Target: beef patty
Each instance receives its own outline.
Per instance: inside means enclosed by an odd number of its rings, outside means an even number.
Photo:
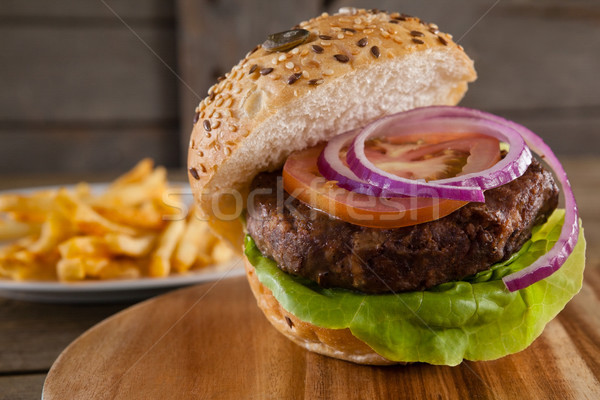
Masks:
[[[442,219],[403,228],[385,229],[362,227],[333,218],[310,207],[285,193],[283,203],[290,207],[281,207],[282,199],[278,203],[276,186],[280,173],[262,173],[253,180],[252,189],[261,189],[248,207],[247,230],[263,254],[273,259],[283,271],[312,280],[324,287],[337,287],[356,290],[367,293],[378,293],[423,290],[442,283],[460,279],[488,268],[493,264],[508,258],[530,238],[532,227],[545,221],[558,204],[558,189],[551,174],[534,160],[524,175],[508,184],[485,192],[485,203],[470,203]]]

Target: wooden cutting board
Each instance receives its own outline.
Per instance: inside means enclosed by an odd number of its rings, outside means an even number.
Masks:
[[[43,393],[43,400],[68,399],[303,399],[331,398],[354,399],[397,398],[485,398],[504,399],[527,398],[551,399],[580,398],[600,399],[600,302],[600,275],[596,267],[592,274],[587,272],[585,288],[546,329],[542,336],[523,352],[494,361],[484,362],[464,362],[456,367],[449,367],[414,364],[406,366],[376,367],[361,366],[309,353],[287,340],[270,326],[257,307],[245,279],[241,277],[184,289],[146,301],[115,315],[89,330],[69,346],[58,358],[48,374]]]

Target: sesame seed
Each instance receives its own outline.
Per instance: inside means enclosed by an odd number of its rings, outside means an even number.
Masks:
[[[213,116],[215,118],[219,118],[221,117],[221,113],[218,111],[216,111]],[[217,127],[213,125],[212,127],[215,128]]]
[[[231,155],[231,151],[232,152],[230,148],[229,147],[225,147],[224,152],[226,156],[227,156]]]
[[[255,64],[250,68],[249,73],[250,74],[254,73],[258,67],[258,66],[259,65]]]
[[[434,27],[430,27],[428,30],[429,32],[433,34],[437,34],[439,31],[438,29]]]
[[[370,50],[372,55],[376,58],[379,58],[380,54],[380,51],[378,47],[376,46],[372,46]]]
[[[419,39],[413,38],[412,41],[413,42],[417,44],[424,44],[424,41],[423,41]]]
[[[292,69],[294,68],[294,63],[292,62],[287,62],[285,65],[286,68],[291,70]]]
[[[347,32],[356,33],[356,30],[351,28],[342,28],[343,31]]]
[[[224,80],[225,79],[227,78],[224,76],[218,76],[217,79],[218,82],[220,82]]]
[[[324,70],[323,73],[325,75],[332,75],[334,74],[334,70],[330,69],[326,69],[328,70]]]
[[[340,33],[337,35],[337,38],[341,40],[342,39],[344,39],[344,34]]]
[[[414,37],[421,37],[425,36],[422,32],[414,30],[412,30],[411,32],[410,30],[410,35]]]
[[[196,168],[192,167],[188,169],[190,173],[194,179],[199,180],[200,178],[200,177]]]
[[[265,75],[267,75],[271,73],[274,69],[272,68],[263,68],[260,70],[260,74],[264,76]]]
[[[328,47],[331,46],[331,42],[327,41],[322,41],[319,43],[323,46],[324,46]]]
[[[299,53],[299,48],[297,47],[293,49],[290,52],[290,54],[295,55]]]
[[[213,123],[212,124],[212,128],[215,129],[219,127],[220,125],[220,121],[218,120]]]
[[[196,124],[198,121],[200,117],[200,112],[198,111],[196,111],[193,119],[193,124]]]
[[[273,58],[271,61],[271,62],[273,65],[277,65],[278,61],[277,62],[277,58]]]
[[[214,100],[214,99],[216,95],[214,91],[210,93],[209,98],[210,101]]]
[[[438,36],[438,38],[439,42],[445,46],[449,45],[448,44],[447,40],[445,40],[442,36]]]
[[[368,39],[365,37],[361,39],[357,42],[357,46],[361,47],[365,47],[368,43]]]
[[[223,104],[223,98],[221,97],[215,102],[215,106],[219,107],[220,106]]]
[[[332,40],[333,38],[331,36],[325,35],[319,35],[318,37],[323,40]]]
[[[306,78],[307,80],[310,76],[310,75],[308,71],[304,70],[303,72],[302,70],[302,77]]]
[[[233,99],[231,98],[229,98],[229,100],[228,98],[226,102],[225,100],[224,107],[228,108],[231,107],[232,103],[233,103]]]
[[[196,152],[199,157],[204,157],[204,152],[201,150],[197,150],[197,152]]]
[[[287,59],[287,55],[285,54],[283,54],[278,57],[278,61],[283,61]]]
[[[382,37],[387,39],[388,37],[389,39],[390,35],[387,31],[382,31],[381,34]]]
[[[396,36],[393,37],[394,42],[399,43],[397,44],[402,44],[403,42],[400,37]]]
[[[338,61],[342,63],[347,63],[349,61],[349,57],[345,55],[341,54],[337,54],[333,57]]]
[[[322,79],[312,79],[308,81],[308,84],[312,86],[317,86],[323,83],[325,81]]]
[[[290,329],[293,328],[294,325],[290,318],[287,316],[285,316],[285,320]]]
[[[290,75],[287,80],[287,83],[290,85],[294,84],[302,75],[301,73],[295,73],[291,75]]]
[[[364,32],[365,34],[369,34],[373,33],[373,29],[371,28],[367,29],[365,29]]]
[[[209,132],[210,132],[212,128],[211,129],[211,124],[209,120],[207,119],[206,118],[203,122],[203,126],[206,131]]]
[[[206,167],[202,164],[200,164],[201,169],[203,173],[206,173],[207,171]]]
[[[300,54],[301,57],[305,57],[309,52],[310,51],[306,48],[304,48]]]
[[[323,53],[324,49],[324,48],[318,45],[314,45],[313,44],[312,49],[315,53],[319,54]]]

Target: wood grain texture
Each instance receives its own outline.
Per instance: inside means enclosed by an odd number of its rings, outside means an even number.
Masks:
[[[30,374],[32,375],[12,376],[0,376],[0,400],[27,400],[40,399],[40,394],[42,390],[44,380],[46,375],[44,374]]]
[[[142,2],[131,0],[105,1],[119,17],[101,2],[62,0],[52,1],[0,1],[0,51],[2,55],[0,74],[3,89],[0,98],[0,171],[5,173],[68,170],[103,171],[118,169],[134,163],[144,156],[157,157],[158,162],[172,167],[180,163],[177,123],[177,97],[176,78],[162,62],[175,69],[175,25],[173,2],[152,0]],[[119,18],[123,19],[135,33],[131,32]]]
[[[13,126],[0,123],[0,139],[2,143],[0,162],[0,170],[4,173],[38,173],[42,171],[51,171],[55,173],[77,171],[83,173],[97,171],[127,171],[141,159],[147,157],[152,157],[157,165],[172,166],[177,165],[179,160],[179,151],[175,121],[149,122],[132,122],[125,122],[89,124],[84,122],[65,124],[67,123],[26,124]]]
[[[3,55],[2,70],[3,93],[0,97],[0,121],[74,121],[162,120],[176,117],[176,77],[124,26],[104,27],[92,26],[88,27],[72,26],[47,27],[36,25],[16,27],[1,25],[0,30],[0,49]],[[170,29],[142,27],[136,30],[140,37],[162,58],[172,66],[175,60],[174,34]]]
[[[0,17],[9,17],[13,18],[37,16],[42,16],[46,18],[59,17],[75,17],[80,18],[84,17],[105,18],[112,21],[115,17],[112,13],[102,2],[98,1],[64,0],[55,0],[50,4],[44,0],[3,0],[0,4]],[[161,0],[147,0],[143,1],[135,0],[104,0],[108,5],[123,18],[146,19],[153,19],[159,16],[166,18],[172,18],[174,13],[173,2]]]
[[[85,306],[40,304],[4,299],[0,298],[0,367],[0,374],[19,373],[48,370],[53,361],[68,344],[96,323],[128,306],[130,304]]]
[[[433,366],[424,364],[388,367],[361,366],[309,353],[287,340],[270,326],[258,309],[243,277],[181,290],[144,302],[114,316],[87,332],[65,350],[49,372],[44,389],[44,400],[61,399],[67,395],[73,399],[125,399],[250,398],[362,399],[369,398],[556,398],[591,399],[600,397],[600,373],[595,360],[600,359],[600,319],[588,317],[600,304],[597,292],[600,287],[592,287],[590,282],[599,282],[600,268],[596,263],[586,271],[586,285],[567,311],[548,325],[545,332],[527,350],[490,362],[464,362],[456,367]],[[566,318],[584,318],[587,324],[577,324],[574,331]],[[581,340],[589,340],[592,346],[582,347]]]

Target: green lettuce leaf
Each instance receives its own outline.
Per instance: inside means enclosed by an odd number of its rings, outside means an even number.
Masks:
[[[425,291],[378,295],[367,295],[343,289],[324,289],[311,282],[282,272],[273,261],[262,255],[251,238],[247,235],[245,254],[255,268],[259,281],[270,290],[285,310],[302,320],[324,328],[339,329],[349,328],[353,334],[389,360],[449,365],[457,365],[464,360],[490,360],[523,350],[539,336],[547,323],[555,317],[581,288],[585,261],[585,241],[582,228],[576,247],[561,269],[549,277],[517,292],[508,292],[501,278],[530,264],[550,249],[559,237],[564,217],[564,210],[556,210],[546,223],[534,229],[531,239],[511,258],[462,281],[445,283]]]

